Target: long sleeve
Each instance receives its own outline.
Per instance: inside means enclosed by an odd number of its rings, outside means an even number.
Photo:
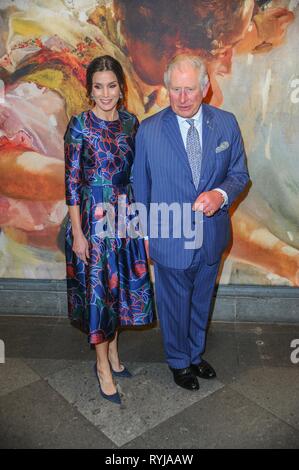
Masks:
[[[147,235],[149,227],[148,226],[149,209],[150,205],[151,187],[151,178],[150,171],[147,158],[146,147],[144,143],[143,126],[141,125],[138,130],[136,137],[136,149],[134,162],[133,169],[133,183],[134,195],[136,203],[143,207],[139,207],[139,216],[142,230],[145,236]]]
[[[138,118],[134,115],[133,114],[134,121],[132,129],[131,134],[133,141],[133,148],[132,146],[134,158],[135,160],[136,142],[136,135],[140,125]],[[133,178],[134,160],[131,168],[129,182],[130,180],[131,185],[133,185]]]
[[[219,185],[218,189],[225,191],[228,197],[228,206],[230,206],[239,194],[244,190],[246,186],[249,181],[249,176],[246,163],[246,158],[243,141],[240,128],[234,116],[234,139],[232,145],[232,155],[226,178],[225,179],[222,184]]]
[[[72,206],[80,204],[80,192],[82,181],[81,158],[83,144],[81,123],[77,117],[72,117],[69,123],[64,139],[65,170],[66,205]]]

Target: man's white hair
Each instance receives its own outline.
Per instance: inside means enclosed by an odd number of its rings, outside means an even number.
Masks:
[[[170,77],[171,73],[175,67],[178,67],[181,63],[188,62],[196,69],[198,70],[199,76],[199,81],[202,92],[209,81],[207,70],[204,62],[199,56],[186,54],[179,54],[174,57],[167,66],[164,75],[164,82],[167,89],[169,89],[170,81]]]

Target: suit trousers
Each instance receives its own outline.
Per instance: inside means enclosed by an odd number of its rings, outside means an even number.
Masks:
[[[212,299],[219,268],[220,262],[210,265],[206,264],[203,254],[200,249],[195,250],[191,265],[186,269],[175,269],[163,266],[156,262],[154,264],[155,280],[156,300],[166,359],[169,366],[173,368],[184,368],[194,364],[198,364],[205,349],[206,333]]]

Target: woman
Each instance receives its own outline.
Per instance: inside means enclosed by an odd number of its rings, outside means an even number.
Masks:
[[[131,377],[130,372],[120,363],[117,346],[117,326],[145,325],[153,322],[153,302],[144,239],[139,236],[130,238],[124,228],[128,228],[134,214],[121,215],[120,210],[131,208],[132,198],[130,183],[130,175],[134,154],[134,139],[138,124],[137,118],[126,110],[122,105],[125,99],[125,77],[120,63],[111,56],[106,55],[94,59],[87,67],[86,93],[93,103],[92,109],[71,118],[65,137],[66,187],[66,201],[69,208],[69,219],[66,230],[66,251],[69,316],[73,324],[79,327],[88,334],[90,344],[95,345],[97,362],[94,367],[102,396],[112,402],[120,404],[121,400],[112,377]]]

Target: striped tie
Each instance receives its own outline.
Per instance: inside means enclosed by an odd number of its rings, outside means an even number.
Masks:
[[[186,149],[191,170],[194,184],[196,189],[199,183],[200,177],[201,166],[202,156],[202,151],[200,141],[199,134],[194,124],[195,120],[193,119],[188,119],[186,120],[190,127],[187,134]]]

